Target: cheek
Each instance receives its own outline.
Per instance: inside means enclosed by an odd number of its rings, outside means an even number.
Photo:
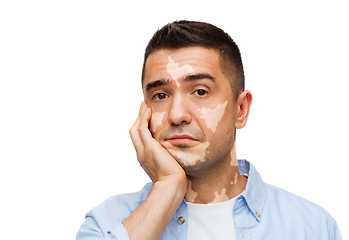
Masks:
[[[152,133],[156,133],[158,127],[162,125],[163,124],[163,120],[165,115],[165,112],[154,112],[152,115],[152,117],[150,121],[150,130]]]
[[[198,109],[198,111],[201,115],[200,114],[200,118],[204,120],[206,127],[212,131],[214,133],[215,133],[219,122],[220,122],[225,112],[226,107],[228,103],[227,101],[225,102],[217,105],[214,109],[208,108],[204,108]]]

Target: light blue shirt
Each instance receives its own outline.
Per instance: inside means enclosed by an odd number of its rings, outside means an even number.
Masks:
[[[336,221],[322,208],[315,204],[279,188],[267,184],[261,179],[260,175],[252,164],[245,160],[238,160],[240,174],[248,175],[248,182],[245,190],[236,200],[232,213],[236,225],[237,237],[240,240],[333,240],[342,240]],[[110,240],[128,240],[129,236],[121,223],[143,203],[151,191],[152,183],[148,183],[142,190],[136,193],[118,195],[110,198],[86,214],[86,218],[77,234],[77,240],[95,240],[99,239]],[[183,240],[187,239],[188,215],[188,208],[184,199],[180,206],[172,218],[161,239],[164,240]]]

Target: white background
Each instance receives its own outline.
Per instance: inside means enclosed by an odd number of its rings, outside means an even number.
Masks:
[[[348,98],[348,42],[348,5],[343,1],[243,1],[126,1],[79,1],[75,0],[53,1],[4,1],[0,2],[0,129],[1,239],[73,239],[84,219],[84,214],[110,196],[120,193],[138,191],[149,179],[139,166],[128,131],[137,116],[142,96],[140,81],[144,49],[155,30],[171,21],[184,19],[210,22],[228,32],[240,47],[246,73],[246,88],[252,91],[254,100],[249,121],[246,127],[238,132],[237,143],[238,157],[247,159],[255,165],[265,181],[285,189],[321,205],[337,220],[344,239],[349,239],[348,223],[348,137],[349,131]]]

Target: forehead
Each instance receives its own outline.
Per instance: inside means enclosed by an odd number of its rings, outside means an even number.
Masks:
[[[178,65],[178,68],[189,65],[194,69],[193,74],[198,73],[208,73],[216,78],[224,77],[220,65],[219,56],[216,50],[199,47],[193,47],[189,48],[184,48],[173,50],[169,50],[165,49],[156,51],[149,56],[145,65],[145,69],[144,80],[143,85],[145,86],[151,81],[159,79],[167,79],[176,80],[168,71],[167,65],[171,61]]]

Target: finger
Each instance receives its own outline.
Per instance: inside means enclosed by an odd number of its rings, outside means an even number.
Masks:
[[[140,126],[143,112],[143,104],[141,104],[141,108],[140,109],[139,114],[132,127],[130,128],[129,133],[134,146],[137,153],[137,156],[141,157],[143,154],[144,150],[144,146],[140,136],[139,131]]]
[[[141,119],[139,131],[141,139],[145,147],[149,146],[149,144],[151,144],[153,145],[155,140],[152,136],[149,130],[148,125],[149,127],[149,122],[151,118],[151,108],[147,107],[145,110],[144,114]]]
[[[140,153],[140,150],[144,149],[143,144],[138,130],[140,125],[140,117],[138,117],[133,126],[130,128],[129,133],[133,144],[136,150],[137,154]]]

